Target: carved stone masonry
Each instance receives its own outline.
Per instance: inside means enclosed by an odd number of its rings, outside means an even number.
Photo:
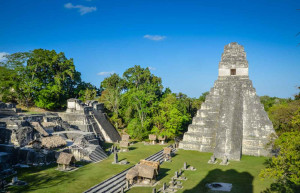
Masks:
[[[269,142],[271,134],[275,132],[267,114],[264,109],[248,75],[248,64],[244,47],[236,43],[231,43],[225,46],[219,65],[219,74],[218,78],[215,82],[214,86],[206,97],[205,101],[201,106],[193,120],[192,124],[188,126],[188,131],[184,134],[183,141],[179,143],[179,148],[190,150],[197,150],[203,152],[213,152],[216,158],[223,158],[225,154],[229,160],[240,160],[242,154],[246,155],[261,156],[269,156],[271,151],[264,146]]]

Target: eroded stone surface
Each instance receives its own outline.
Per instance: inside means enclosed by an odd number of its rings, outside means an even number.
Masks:
[[[272,124],[267,115],[253,86],[251,81],[248,76],[248,64],[243,46],[236,43],[231,43],[225,46],[219,66],[219,76],[206,98],[205,102],[201,106],[188,129],[179,145],[180,148],[185,149],[196,150],[204,152],[213,152],[216,158],[223,158],[225,154],[231,160],[240,160],[242,154],[258,156],[268,156],[271,150],[264,147],[268,143],[270,135],[275,132]]]

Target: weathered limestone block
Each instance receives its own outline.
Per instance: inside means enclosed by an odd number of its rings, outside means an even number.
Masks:
[[[185,149],[197,150],[207,152],[214,152],[215,158],[224,158],[225,155],[230,160],[240,160],[242,154],[258,156],[268,156],[271,150],[264,147],[268,142],[272,133],[275,133],[273,126],[266,113],[254,88],[251,81],[248,76],[248,63],[243,46],[236,43],[231,43],[225,46],[219,66],[219,76],[210,92],[207,96],[205,101],[201,106],[193,120],[192,124],[188,126],[188,131],[184,135],[183,140],[179,145],[180,148]]]

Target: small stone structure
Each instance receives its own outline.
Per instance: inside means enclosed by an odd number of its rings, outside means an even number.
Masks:
[[[72,170],[70,169],[74,168],[75,162],[76,161],[74,156],[73,155],[73,154],[62,152],[59,155],[58,160],[57,158],[58,169],[61,170],[65,171],[66,170]]]
[[[210,164],[216,164],[217,162],[216,158],[213,154],[208,162]]]
[[[236,43],[231,43],[225,46],[219,66],[219,75],[217,80],[207,96],[205,102],[201,105],[201,109],[197,111],[197,115],[193,119],[192,123],[188,128],[188,132],[184,133],[183,141],[179,143],[179,148],[190,150],[197,150],[203,152],[213,152],[216,158],[223,158],[225,154],[229,160],[240,160],[242,154],[246,155],[261,156],[270,156],[271,148],[266,150],[265,146],[269,141],[271,135],[275,134],[272,123],[269,119],[267,114],[264,109],[248,75],[248,63],[243,46]]]
[[[153,134],[151,134],[150,133],[149,138],[151,144],[156,144],[156,142],[157,136]]]
[[[120,147],[120,151],[123,152],[128,152],[129,150],[130,143],[129,142],[130,136],[127,134],[123,134],[121,140],[122,138],[122,140],[119,145]]]
[[[129,150],[129,142],[127,141],[121,141],[119,145],[120,147],[120,151],[123,152],[128,152]]]
[[[129,142],[130,136],[127,134],[123,134],[122,137],[123,138],[120,140],[125,141]]]

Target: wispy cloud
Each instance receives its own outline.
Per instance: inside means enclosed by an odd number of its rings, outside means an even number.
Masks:
[[[68,3],[64,5],[65,8],[70,9],[78,9],[78,12],[81,14],[79,15],[83,15],[97,10],[97,8],[95,7],[89,7],[81,5],[73,5],[72,3]]]
[[[6,59],[5,58],[4,56],[10,54],[5,52],[0,52],[0,62],[2,62]]]
[[[143,37],[150,40],[156,41],[160,41],[165,39],[166,37],[167,36],[157,35],[147,35],[149,34],[143,36]]]
[[[104,76],[110,75],[114,73],[114,71],[110,71],[112,72],[101,72],[97,73],[97,75]]]
[[[148,67],[150,71],[151,70],[153,71],[157,69],[154,67]]]

